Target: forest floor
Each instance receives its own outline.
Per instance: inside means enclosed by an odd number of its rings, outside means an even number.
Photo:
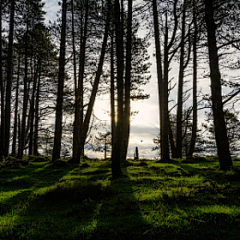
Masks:
[[[234,170],[224,172],[218,170],[218,163],[216,158],[196,158],[191,161],[181,160],[174,160],[169,163],[163,163],[149,160],[135,161],[130,161],[131,165],[123,169],[124,176],[116,181],[111,179],[111,161],[86,160],[79,165],[68,165],[64,160],[55,164],[50,162],[44,157],[32,157],[25,167],[20,163],[10,167],[5,167],[0,170],[0,239],[45,239],[81,239],[107,240],[130,239],[179,239],[189,240],[204,239],[240,239],[239,233],[240,225],[240,159],[233,159]]]

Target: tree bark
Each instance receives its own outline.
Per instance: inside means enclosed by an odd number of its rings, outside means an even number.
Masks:
[[[19,153],[18,156],[19,159],[22,159],[25,145],[26,133],[25,131],[26,127],[26,119],[27,115],[28,99],[29,99],[28,94],[28,41],[30,41],[30,39],[28,37],[28,22],[27,24],[27,29],[25,35],[24,42],[25,40],[25,54],[24,73],[24,89],[23,104],[22,117],[22,121],[21,128],[22,126],[21,133],[21,143],[19,146],[20,149],[18,153]]]
[[[130,117],[131,111],[130,100],[130,96],[131,76],[131,68],[132,48],[132,0],[128,0],[128,6],[127,35],[126,56],[126,61],[125,82],[125,99],[124,120],[124,127],[123,152],[122,158],[123,163],[126,161],[128,148],[129,141],[130,127]]]
[[[221,90],[221,77],[219,67],[219,63],[217,46],[216,37],[216,26],[213,15],[214,15],[213,0],[205,0],[205,19],[207,27],[207,32],[208,46],[210,66],[211,89],[212,99],[212,107],[214,120],[215,136],[217,148],[218,157],[219,157],[220,170],[229,170],[232,166],[232,162],[229,149],[229,145],[224,117]]]
[[[162,90],[163,80],[162,61],[160,39],[159,27],[158,12],[156,0],[153,0],[152,3],[153,10],[154,26],[154,35],[155,43],[156,59],[157,67],[158,87],[158,91],[159,109],[160,129],[160,152],[161,156],[163,152],[162,148],[163,144],[162,145],[163,133],[163,92]]]
[[[3,76],[2,53],[2,3],[3,5],[2,0],[0,0],[0,79],[1,97],[1,129],[0,146],[0,157],[2,157],[4,155],[5,135],[5,98],[4,94],[5,90],[5,85],[3,80]]]
[[[178,89],[178,97],[177,116],[177,129],[176,148],[176,153],[178,158],[182,158],[182,142],[183,138],[182,135],[183,135],[182,131],[183,109],[183,88],[184,72],[184,68],[185,48],[185,29],[186,9],[185,11],[186,0],[183,3],[182,22],[181,39],[180,58],[179,70]]]
[[[12,154],[15,155],[16,153],[16,148],[17,132],[17,128],[18,124],[17,120],[18,110],[18,104],[19,88],[20,71],[20,55],[19,53],[18,60],[18,64],[17,81],[15,97],[15,105],[14,122],[14,128],[13,135],[12,150]]]
[[[115,116],[115,85],[114,68],[114,34],[112,30],[111,37],[111,57],[110,55],[111,61],[110,65],[111,79],[110,95],[111,111],[111,132],[112,144],[112,148],[113,150],[114,140],[116,135]]]
[[[34,80],[32,93],[30,105],[29,114],[29,123],[30,127],[29,138],[29,155],[32,155],[33,153],[33,136],[34,126],[35,110],[34,111],[35,105],[35,96],[36,90],[38,79],[39,64],[38,62],[36,70],[34,74]]]
[[[9,37],[8,46],[7,68],[7,76],[6,95],[5,115],[5,140],[4,149],[5,147],[4,155],[7,156],[8,156],[9,150],[10,130],[11,116],[11,98],[12,78],[12,66],[13,46],[14,28],[14,24],[15,4],[15,0],[11,0],[11,4],[10,21]]]
[[[39,69],[39,73],[37,87],[36,95],[35,112],[35,121],[34,128],[35,126],[34,131],[34,154],[35,156],[39,155],[38,150],[38,134],[39,128],[38,130],[39,124],[39,109],[40,93],[40,89],[41,73],[41,65],[40,63]]]
[[[114,179],[118,178],[122,175],[121,166],[122,155],[123,145],[123,70],[124,66],[123,55],[123,33],[122,24],[123,24],[120,17],[120,5],[119,0],[115,0],[115,37],[116,45],[117,67],[117,104],[118,108],[117,109],[117,114],[116,135],[114,140],[114,144],[112,154],[112,175]]]
[[[191,139],[188,154],[187,152],[187,157],[192,157],[193,155],[194,150],[196,141],[197,133],[197,46],[198,28],[197,24],[196,7],[196,2],[197,1],[193,0],[193,18],[194,30],[193,49],[193,115],[192,128]]]
[[[60,51],[59,64],[58,85],[57,103],[56,110],[55,126],[54,143],[52,161],[55,161],[60,158],[61,147],[62,129],[62,116],[63,98],[65,67],[65,56],[66,48],[65,50],[66,40],[66,18],[67,6],[67,2],[66,0],[62,0],[62,21],[61,32]]]
[[[87,39],[88,21],[88,17],[89,5],[88,0],[86,2],[86,6],[83,32],[81,35],[80,55],[79,64],[79,70],[78,85],[76,90],[75,109],[75,120],[74,124],[73,143],[73,151],[72,162],[75,158],[75,162],[79,162],[81,157],[82,153],[78,153],[78,147],[82,130],[83,126],[83,84],[84,72],[86,53],[86,43]]]
[[[163,132],[162,135],[162,154],[161,159],[165,161],[167,161],[170,159],[169,152],[169,142],[168,138],[169,132],[169,128],[168,130],[169,124],[168,101],[168,75],[169,69],[168,50],[169,49],[168,42],[168,32],[167,17],[167,13],[166,16],[165,31],[164,50],[164,76],[162,84],[163,92],[163,108],[162,112],[163,116],[162,123],[163,126],[162,127]]]

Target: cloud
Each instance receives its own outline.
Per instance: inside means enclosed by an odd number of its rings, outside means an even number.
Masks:
[[[58,0],[43,0],[44,4],[45,4],[43,9],[46,13],[45,18],[45,24],[48,24],[50,19],[52,21],[53,21],[57,19],[57,13],[60,9],[60,6],[58,4]]]

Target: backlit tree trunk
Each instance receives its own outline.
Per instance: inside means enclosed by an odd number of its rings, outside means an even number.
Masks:
[[[57,102],[56,111],[55,124],[54,143],[52,161],[55,161],[60,158],[61,147],[62,131],[62,112],[63,98],[65,67],[65,55],[66,49],[65,51],[66,35],[66,20],[67,2],[68,1],[64,0],[62,2],[62,20],[61,33],[60,52],[59,63],[58,84]]]
[[[212,107],[214,120],[215,136],[217,148],[218,158],[219,156],[220,170],[229,170],[232,166],[232,162],[229,149],[229,145],[226,128],[224,117],[223,108],[221,89],[221,77],[219,67],[219,63],[217,46],[216,37],[216,26],[213,15],[214,15],[213,0],[205,0],[205,19],[207,27],[208,49],[209,53],[210,69],[211,87],[212,101]]]
[[[8,156],[9,150],[10,130],[11,116],[11,98],[12,78],[12,66],[13,46],[14,26],[15,5],[15,0],[11,0],[11,4],[10,21],[9,37],[8,46],[7,68],[7,76],[6,95],[5,115],[5,136],[4,141],[5,139],[4,149],[5,147],[4,155],[7,156]],[[0,137],[3,138],[3,136]]]

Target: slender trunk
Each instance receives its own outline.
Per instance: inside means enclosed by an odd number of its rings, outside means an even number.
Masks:
[[[16,153],[16,147],[17,133],[17,129],[18,121],[17,123],[18,107],[18,103],[19,89],[18,91],[19,87],[20,71],[20,56],[19,54],[18,61],[18,65],[17,80],[16,91],[15,96],[16,94],[15,101],[15,105],[14,122],[14,126],[13,137],[12,150],[12,154],[15,155]]]
[[[123,153],[123,162],[126,160],[127,156],[128,146],[129,142],[130,126],[130,117],[131,111],[130,100],[130,96],[131,76],[131,68],[132,48],[132,0],[128,0],[128,15],[127,36],[126,55],[126,62],[125,81],[125,102],[124,121],[124,128]]]
[[[4,106],[5,102],[5,98],[4,94],[5,90],[5,85],[3,79],[3,74],[2,67],[3,69],[2,60],[2,0],[0,0],[0,79],[1,97],[1,129],[0,146],[0,156],[1,158],[4,154],[5,138],[5,108]]]
[[[209,52],[210,70],[211,85],[212,101],[212,107],[214,120],[215,136],[220,167],[221,170],[229,170],[232,166],[232,162],[229,149],[229,145],[224,117],[221,90],[221,77],[219,67],[219,63],[217,46],[216,37],[216,25],[213,17],[214,13],[213,4],[213,0],[205,0],[205,19],[207,27],[208,47]]]
[[[168,130],[169,124],[168,101],[168,73],[169,69],[168,52],[168,32],[167,17],[167,13],[166,16],[165,32],[164,49],[164,76],[162,84],[163,92],[163,108],[162,115],[163,113],[162,122],[162,147],[162,157],[161,155],[162,160],[169,160],[170,156],[169,155],[169,143],[168,136],[169,132]]]
[[[74,122],[73,139],[73,155],[76,151],[78,138],[78,134],[76,118],[78,115],[78,110],[77,97],[78,99],[77,90],[77,74],[76,57],[75,40],[75,26],[74,9],[74,4],[73,0],[71,0],[71,4],[72,18],[72,37],[73,55],[73,59],[74,77],[74,82],[75,100],[75,118]]]
[[[21,138],[21,142],[20,149],[18,157],[20,159],[22,159],[25,145],[26,133],[25,131],[26,127],[26,121],[28,102],[28,64],[28,40],[29,42],[28,33],[28,23],[27,25],[27,29],[25,35],[25,55],[24,74],[24,93],[23,102],[22,119],[22,123]]]
[[[178,97],[177,116],[177,128],[176,147],[176,153],[178,158],[182,158],[182,138],[183,140],[182,133],[182,129],[183,109],[183,89],[184,71],[184,67],[185,47],[185,24],[186,12],[185,7],[186,1],[184,1],[183,4],[182,23],[181,39],[180,58],[179,70],[178,89]]]
[[[196,141],[197,133],[197,44],[198,30],[196,14],[196,4],[195,0],[193,2],[193,18],[194,30],[193,49],[193,113],[192,130],[191,139],[188,154],[187,152],[187,157],[192,157],[194,150]]]
[[[13,46],[14,28],[14,24],[15,4],[15,0],[11,0],[11,4],[10,21],[10,26],[9,35],[8,48],[7,67],[7,77],[6,96],[5,115],[5,140],[4,149],[5,147],[4,155],[7,156],[8,156],[9,150],[10,130],[11,116],[11,98],[12,78],[12,64]]]
[[[105,53],[107,44],[108,33],[109,29],[109,9],[110,0],[108,0],[108,16],[106,22],[104,36],[101,51],[98,67],[93,85],[93,86],[90,98],[88,105],[88,107],[83,124],[78,147],[77,150],[77,156],[80,156],[84,149],[85,141],[86,141],[87,133],[89,129],[90,120],[92,113],[97,93],[103,66]],[[79,158],[77,159],[73,158],[69,161],[72,163],[76,163],[78,159],[78,163],[79,162]]]
[[[86,49],[87,34],[89,5],[88,0],[87,0],[86,5],[85,15],[84,24],[83,34],[81,34],[80,56],[79,63],[79,71],[78,86],[76,91],[75,112],[74,136],[73,139],[74,140],[73,145],[73,162],[74,158],[76,162],[79,162],[81,157],[82,153],[78,153],[78,147],[82,130],[83,124],[83,83],[85,67]]]
[[[63,0],[62,3],[62,21],[61,32],[60,51],[59,64],[58,85],[57,103],[56,110],[55,124],[54,143],[52,161],[55,161],[60,158],[61,147],[62,131],[62,116],[63,98],[65,67],[65,55],[66,49],[65,51],[66,35],[66,24],[67,0]]]
[[[162,61],[161,50],[160,39],[159,26],[158,13],[156,0],[153,0],[153,8],[154,28],[154,37],[155,41],[156,59],[157,67],[158,87],[158,92],[159,108],[160,128],[160,148],[161,156],[163,152],[162,149],[162,143],[163,135],[162,137],[163,131],[163,93],[162,88],[163,80]]]
[[[31,99],[31,103],[29,113],[29,123],[30,127],[29,138],[29,155],[32,155],[33,153],[33,135],[34,125],[35,109],[34,111],[35,103],[35,95],[38,79],[38,73],[39,69],[38,65],[40,64],[37,64],[37,68],[34,74],[34,81],[32,93]]]
[[[39,109],[40,93],[40,87],[41,71],[41,64],[39,67],[39,73],[37,87],[36,97],[35,110],[35,122],[34,126],[35,124],[34,137],[34,154],[36,157],[39,153],[38,152],[38,134],[39,118]]]
[[[177,158],[176,148],[175,146],[173,133],[172,131],[170,119],[169,119],[168,123],[169,129],[169,139],[171,150],[171,157],[173,158]]]
[[[111,84],[110,93],[111,111],[111,132],[112,144],[112,148],[113,150],[114,140],[116,135],[115,116],[115,93],[114,89],[115,87],[114,66],[114,34],[112,31],[111,38],[111,57],[110,55],[111,61],[111,70],[110,68],[111,74]]]
[[[117,178],[121,176],[122,175],[121,166],[120,166],[122,158],[123,142],[123,70],[124,66],[123,53],[123,39],[122,24],[123,24],[120,17],[120,7],[119,0],[115,0],[115,24],[116,44],[117,66],[117,92],[118,96],[117,101],[118,108],[117,109],[117,118],[116,135],[114,140],[114,144],[112,154],[112,174],[113,178]]]
[[[21,125],[20,114],[18,114],[18,156],[20,154],[20,150],[21,140]]]

